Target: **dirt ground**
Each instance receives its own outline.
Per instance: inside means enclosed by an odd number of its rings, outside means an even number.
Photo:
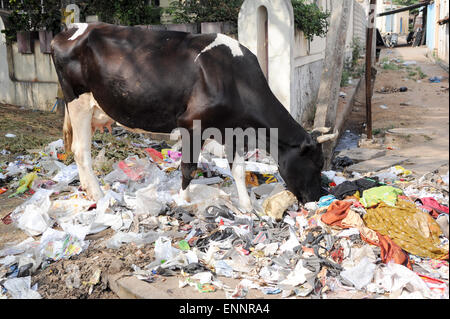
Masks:
[[[31,110],[15,106],[0,104],[0,153],[3,149],[11,153],[4,155],[0,154],[0,162],[11,161],[15,160],[17,156],[27,154],[27,150],[38,149],[42,148],[49,143],[58,139],[62,138],[63,117],[55,113]],[[11,225],[6,225],[0,222],[0,249],[2,249],[5,243],[12,242],[20,242],[28,237],[22,231]],[[8,198],[11,192],[9,191],[0,195],[0,218],[4,217],[26,200],[27,196]],[[9,138],[5,136],[7,133],[16,135],[16,138]]]
[[[448,102],[449,94],[448,74],[438,66],[430,62],[425,55],[427,49],[404,47],[383,50],[377,67],[378,71],[373,100],[373,129],[376,137],[386,136],[386,130],[394,128],[422,128],[427,132],[423,134],[408,134],[403,137],[391,138],[385,146],[393,148],[389,153],[408,157],[409,161],[404,166],[413,169],[418,173],[424,172],[442,162],[448,165],[449,133],[449,113]],[[86,299],[114,299],[119,297],[106,284],[106,275],[124,271],[131,271],[133,264],[142,268],[153,260],[151,245],[139,248],[134,245],[124,245],[118,250],[106,249],[101,244],[115,233],[110,229],[86,239],[92,240],[90,248],[67,261],[55,262],[32,277],[32,284],[38,283],[39,291],[43,298]],[[12,151],[10,155],[0,155],[0,161],[12,160],[19,154],[24,154],[26,149],[39,148],[62,137],[62,118],[55,113],[32,111],[12,106],[0,105],[0,151],[4,149]],[[19,242],[29,237],[11,225],[0,224],[0,250],[9,242]],[[171,292],[172,298],[183,298],[185,293],[178,289],[178,277],[159,277],[152,285]],[[365,120],[365,107],[355,107],[346,123],[346,128],[362,133]],[[4,217],[20,204],[25,201],[27,197],[7,198],[9,193],[0,195],[0,218]],[[71,280],[69,267],[77,266],[81,277],[80,288],[69,288],[67,284]],[[416,61],[418,65],[412,65],[408,68],[399,63],[392,62],[395,66],[382,67],[382,63],[396,58],[406,61]],[[96,271],[100,271],[99,283],[93,286],[91,291],[89,282]],[[440,83],[431,83],[427,80],[433,76],[442,76],[446,78]],[[390,92],[403,86],[408,88],[408,92],[380,93],[386,90]],[[362,295],[336,296],[336,298],[366,298]],[[17,139],[13,144],[11,139],[4,137],[8,133],[15,134]],[[251,298],[268,298],[259,292]],[[379,105],[386,105],[388,109],[383,109]]]
[[[399,47],[391,49],[383,49],[379,61],[376,66],[378,72],[375,84],[372,103],[373,129],[374,137],[384,137],[386,146],[389,155],[407,156],[408,160],[403,166],[420,175],[442,166],[448,165],[449,157],[449,90],[448,73],[426,57],[427,47]],[[346,122],[346,128],[359,133],[365,133],[366,112],[365,106],[355,106]],[[389,129],[403,128],[405,133],[399,136],[386,133]],[[439,83],[430,83],[429,78],[441,76],[443,80]],[[418,64],[402,65],[406,61],[414,61]],[[407,92],[399,92],[400,87],[407,87]]]

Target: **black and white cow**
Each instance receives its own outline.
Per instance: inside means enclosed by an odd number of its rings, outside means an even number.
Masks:
[[[127,27],[98,23],[88,24],[77,24],[55,36],[52,42],[52,54],[57,73],[67,104],[64,126],[65,148],[73,151],[79,170],[80,183],[90,196],[97,200],[103,196],[92,167],[90,150],[92,133],[97,128],[109,127],[113,122],[134,130],[149,132],[171,133],[175,128],[183,128],[193,132],[193,120],[201,120],[202,130],[213,127],[223,132],[226,128],[256,128],[278,128],[278,146],[279,170],[289,189],[302,202],[317,201],[321,194],[321,171],[323,164],[321,143],[337,135],[311,136],[296,122],[271,91],[255,55],[235,40],[222,34],[195,35],[183,32],[153,31],[143,27]],[[232,165],[232,172],[237,185],[241,208],[251,211],[251,203],[245,185],[245,174],[243,165]],[[182,177],[182,195],[188,199],[187,191],[196,163],[181,163]],[[235,160],[242,163],[242,159],[237,153]]]

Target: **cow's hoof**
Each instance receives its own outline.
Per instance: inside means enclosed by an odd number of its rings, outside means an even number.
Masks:
[[[100,190],[91,191],[87,191],[87,194],[88,198],[92,200],[97,202],[98,201],[104,196],[103,192],[99,189]]]
[[[246,213],[251,213],[253,210],[254,209],[253,206],[250,201],[246,201],[244,202],[240,202],[240,207],[241,211],[245,212]]]

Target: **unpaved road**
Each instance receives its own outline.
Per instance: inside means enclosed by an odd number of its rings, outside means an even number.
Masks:
[[[375,84],[372,106],[373,114],[373,130],[377,137],[384,136],[388,130],[401,128],[404,132],[400,135],[386,134],[385,148],[392,146],[393,150],[387,150],[387,155],[397,155],[407,157],[408,161],[401,166],[413,170],[416,174],[421,175],[445,165],[448,167],[449,155],[449,90],[448,73],[439,66],[431,62],[426,56],[427,49],[423,47],[401,47],[392,49],[383,49],[377,67],[378,72]],[[355,107],[347,122],[347,128],[355,129],[360,132],[364,132],[362,124],[365,123],[365,107]],[[441,83],[430,83],[429,78],[442,75],[443,79]],[[407,92],[379,93],[383,91],[391,91],[401,87],[407,87]],[[417,63],[407,66],[402,63],[413,60]],[[392,62],[394,58],[399,59],[400,63]],[[383,68],[383,63],[391,64]]]

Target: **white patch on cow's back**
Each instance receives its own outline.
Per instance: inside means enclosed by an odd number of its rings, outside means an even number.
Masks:
[[[221,45],[225,45],[226,46],[230,49],[233,56],[234,57],[243,56],[244,54],[240,46],[240,43],[236,40],[228,36],[219,33],[214,41],[202,50],[197,56],[195,60],[196,61],[202,53],[204,53],[212,49]]]
[[[69,25],[71,26],[69,27],[73,28],[77,28],[77,31],[67,40],[74,40],[76,39],[83,34],[86,30],[88,26],[88,24],[86,23],[74,23]]]

